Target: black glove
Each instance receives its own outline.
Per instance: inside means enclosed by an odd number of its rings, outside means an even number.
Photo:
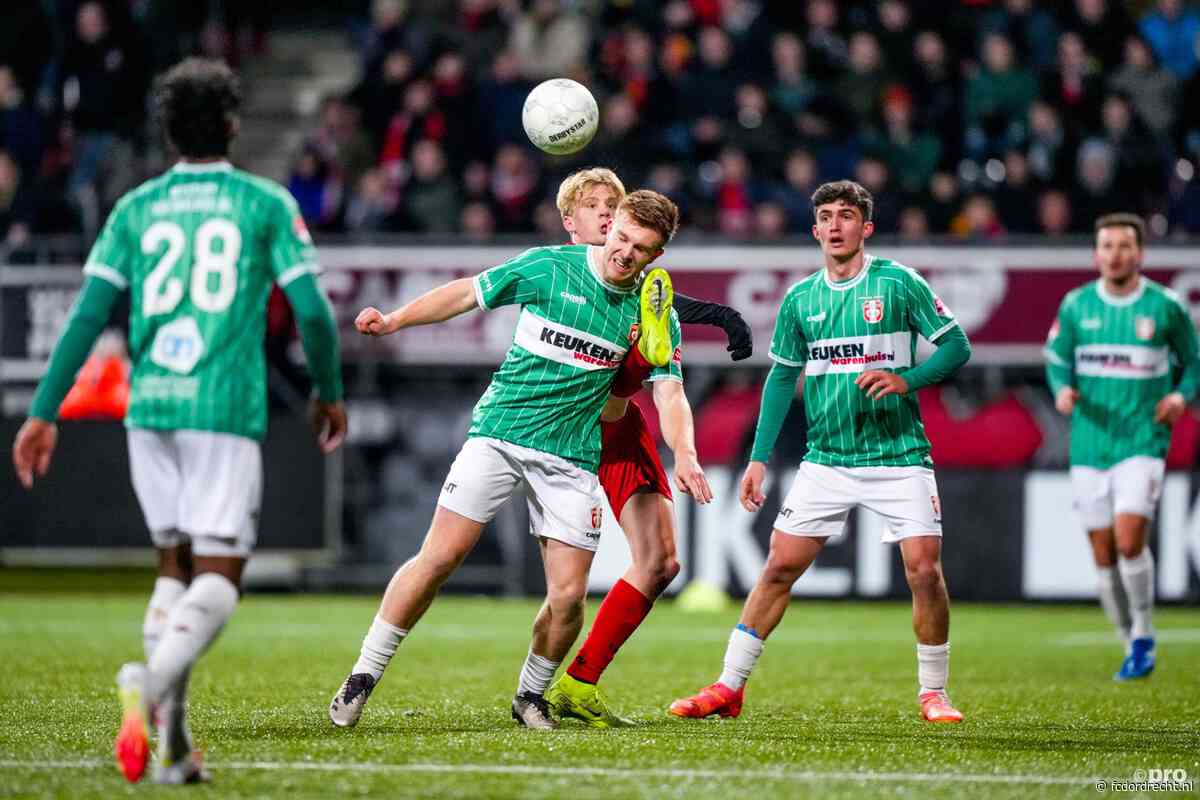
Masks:
[[[674,307],[681,323],[714,325],[723,329],[729,342],[727,349],[731,354],[732,360],[739,361],[750,357],[753,349],[752,331],[739,312],[731,307],[722,304],[700,300],[676,293],[674,299]]]
[[[727,307],[727,312],[720,324],[726,335],[729,342],[727,349],[731,354],[731,359],[735,362],[750,358],[753,351],[753,335],[750,327],[739,312],[732,308]]]

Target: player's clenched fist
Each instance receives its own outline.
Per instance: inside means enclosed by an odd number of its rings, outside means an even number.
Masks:
[[[1073,412],[1076,403],[1079,397],[1079,392],[1072,387],[1062,387],[1058,392],[1055,398],[1055,405],[1060,414],[1070,416]]]
[[[1186,400],[1180,392],[1171,392],[1162,398],[1156,405],[1154,419],[1155,423],[1161,424],[1172,425],[1181,417],[1186,410],[1187,406]]]
[[[387,317],[375,307],[369,307],[362,310],[356,317],[355,324],[358,331],[364,335],[379,336],[385,335],[391,332],[388,328]]]
[[[765,462],[751,461],[747,467],[740,484],[739,498],[741,503],[746,510],[752,513],[759,511],[762,507],[766,499],[763,489],[765,479],[766,467]]]

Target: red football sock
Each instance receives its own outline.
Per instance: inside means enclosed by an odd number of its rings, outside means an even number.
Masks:
[[[652,608],[653,602],[622,578],[613,586],[602,603],[586,640],[567,671],[573,678],[588,683],[595,684],[621,647],[639,626]]]

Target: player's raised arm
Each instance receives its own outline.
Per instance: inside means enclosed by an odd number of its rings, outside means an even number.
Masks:
[[[440,323],[467,312],[478,306],[473,278],[463,278],[452,281],[425,293],[412,301],[389,313],[385,314],[373,307],[369,307],[360,312],[355,321],[356,328],[365,335],[380,336],[390,334],[409,327]]]
[[[702,324],[720,327],[725,333],[728,340],[727,348],[734,362],[749,358],[753,351],[753,336],[751,328],[736,309],[719,303],[701,300],[675,293],[674,298],[674,307],[682,324]]]

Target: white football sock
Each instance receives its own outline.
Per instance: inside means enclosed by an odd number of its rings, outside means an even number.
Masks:
[[[517,694],[531,693],[539,696],[544,694],[561,662],[556,662],[533,653],[532,648],[528,654],[520,674]]]
[[[948,683],[949,661],[949,642],[938,645],[929,645],[917,643],[919,694],[924,694],[931,691],[944,692]]]
[[[187,688],[191,672],[190,668],[185,670],[181,678],[167,691],[157,707],[158,718],[157,723],[159,738],[159,760],[165,764],[173,763],[190,755],[193,749],[193,742],[187,722]]]
[[[161,576],[156,579],[153,591],[146,610],[143,625],[143,642],[146,661],[150,660],[165,628],[170,610],[187,589],[187,585],[177,578]]]
[[[1097,567],[1098,575],[1098,589],[1100,602],[1107,617],[1116,629],[1119,636],[1124,644],[1128,645],[1130,637],[1131,621],[1128,598],[1124,590],[1121,578],[1116,567]]]
[[[150,695],[152,702],[159,702],[215,639],[236,608],[238,600],[238,590],[229,579],[219,574],[206,572],[196,577],[182,597],[175,603],[169,615],[166,629],[149,663],[151,676]]]
[[[352,669],[350,674],[368,673],[378,682],[402,641],[410,631],[392,625],[376,615],[362,643],[359,657]]]
[[[736,626],[731,633],[724,660],[724,669],[717,681],[736,691],[742,689],[749,678],[763,650],[765,642],[748,631]]]
[[[1132,639],[1153,637],[1152,613],[1154,601],[1155,569],[1154,559],[1148,547],[1144,547],[1142,551],[1137,557],[1130,559],[1118,556],[1118,566],[1121,582],[1127,596],[1131,622],[1130,634]]]

